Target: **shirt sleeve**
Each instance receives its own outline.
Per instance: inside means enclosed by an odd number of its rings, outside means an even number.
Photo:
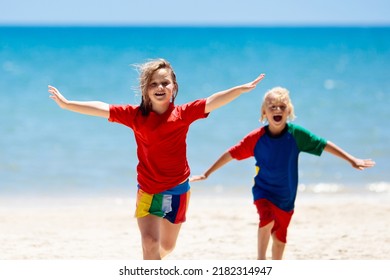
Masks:
[[[181,116],[186,122],[191,123],[199,119],[206,118],[208,117],[209,113],[205,114],[206,99],[200,99],[181,105],[180,108]]]
[[[296,140],[299,150],[305,152],[315,155],[320,156],[325,148],[326,144],[327,144],[327,140],[314,134],[306,129],[302,127],[295,125],[293,127],[293,133],[294,137]]]
[[[132,127],[135,114],[138,112],[139,106],[127,105],[110,105],[109,116],[108,121],[118,123],[125,125],[129,127]]]
[[[260,138],[265,132],[264,128],[259,128],[255,130],[254,130],[248,134],[238,143],[234,146],[233,146],[229,149],[228,150],[233,158],[237,160],[241,160],[254,156],[254,150],[257,143]]]

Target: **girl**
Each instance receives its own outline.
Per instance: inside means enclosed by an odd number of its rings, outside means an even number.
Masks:
[[[232,101],[243,93],[253,90],[263,78],[264,74],[259,75],[254,81],[216,93],[204,99],[200,99],[183,105],[175,105],[174,102],[179,89],[174,71],[169,62],[163,59],[156,59],[148,62],[140,66],[140,87],[142,98],[140,105],[111,105],[97,101],[83,102],[67,100],[55,87],[49,86],[50,97],[63,109],[69,110],[79,113],[106,118],[110,121],[119,123],[129,127],[133,130],[137,146],[138,163],[137,168],[137,179],[138,185],[136,209],[135,214],[141,235],[143,254],[143,259],[161,259],[171,252],[174,248],[180,231],[181,225],[186,219],[186,212],[189,200],[190,188],[188,181],[190,170],[186,155],[186,137],[190,124],[199,119],[207,117],[210,112]]]
[[[254,156],[256,163],[256,173],[252,190],[254,200],[260,219],[258,234],[258,259],[266,260],[266,253],[270,237],[273,237],[272,254],[272,259],[282,259],[286,243],[287,229],[294,211],[294,205],[297,193],[298,179],[298,157],[300,152],[305,152],[320,156],[324,150],[347,161],[355,168],[362,170],[375,165],[372,160],[355,158],[333,143],[317,136],[302,127],[286,122],[295,118],[293,105],[290,99],[288,89],[277,87],[272,89],[265,94],[261,110],[261,121],[268,120],[268,125],[253,130],[236,145],[227,150],[203,175],[193,176],[189,181],[197,181],[207,179],[215,171],[233,159],[241,160]]]

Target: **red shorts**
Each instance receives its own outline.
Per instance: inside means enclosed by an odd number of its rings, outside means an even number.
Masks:
[[[265,199],[259,199],[254,202],[258,212],[260,221],[259,227],[263,227],[270,223],[270,222],[274,221],[274,224],[271,233],[275,235],[280,242],[286,243],[287,241],[286,236],[287,238],[287,230],[293,214],[294,210],[287,212],[279,208],[269,201]]]

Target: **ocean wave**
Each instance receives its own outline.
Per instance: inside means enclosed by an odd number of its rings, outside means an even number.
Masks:
[[[377,183],[372,183],[367,186],[367,188],[370,192],[381,193],[390,193],[390,183],[388,182],[375,182]]]
[[[375,183],[370,183],[361,187],[353,187],[338,183],[329,183],[307,184],[301,184],[297,187],[299,192],[310,193],[337,193],[360,192],[364,192],[366,191],[372,193],[390,193],[390,182],[373,182]]]
[[[305,194],[355,194],[359,195],[372,194],[379,194],[390,195],[390,182],[377,182],[369,183],[362,185],[348,185],[344,183],[332,182],[323,182],[311,184],[304,184],[302,183],[298,185],[298,193]],[[227,194],[238,195],[247,194],[251,191],[251,187],[238,185],[234,187],[223,184],[207,184],[205,183],[199,186],[194,183],[192,186],[194,191],[195,189],[197,193],[204,193],[220,195],[229,195]]]

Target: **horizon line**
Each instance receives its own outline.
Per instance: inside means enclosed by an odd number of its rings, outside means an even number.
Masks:
[[[0,22],[0,27],[65,27],[63,28],[72,27],[80,28],[83,27],[96,27],[101,28],[108,27],[106,28],[137,27],[164,28],[183,27],[206,28],[278,28],[308,28],[312,27],[323,28],[335,27],[346,28],[383,28],[390,27],[390,23],[382,23],[384,24],[376,23],[365,24],[359,23],[315,23],[294,23],[274,24],[268,23],[264,24],[254,24],[244,23],[240,24],[214,23],[204,23],[200,24],[184,23],[178,24],[172,23],[168,24],[148,23],[139,24],[133,23],[43,23],[4,23]]]

